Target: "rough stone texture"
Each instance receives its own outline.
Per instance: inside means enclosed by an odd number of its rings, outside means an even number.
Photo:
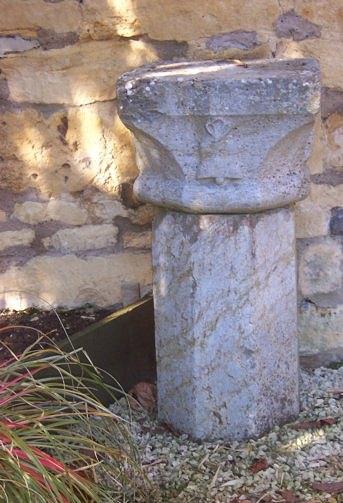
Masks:
[[[322,119],[327,119],[331,114],[338,113],[343,114],[343,91],[338,89],[333,89],[325,87],[322,88],[321,107]]]
[[[151,262],[150,255],[146,253],[120,253],[103,256],[90,257],[83,259],[74,255],[56,256],[43,256],[32,259],[23,267],[18,268],[12,267],[0,275],[1,295],[1,308],[23,309],[30,305],[35,305],[45,309],[50,308],[44,300],[55,306],[64,306],[70,308],[90,303],[100,306],[105,306],[122,303],[122,296],[121,285],[125,282],[134,282],[140,285],[142,289],[151,284]],[[138,300],[140,294],[139,290],[134,300]],[[109,273],[115,270],[115,274]]]
[[[51,199],[49,202],[45,203],[29,201],[19,204],[20,203],[15,204],[14,211],[11,218],[16,218],[22,222],[33,225],[52,220],[56,220],[71,225],[83,225],[87,220],[87,211],[79,206],[77,204],[61,200],[57,200]]]
[[[85,211],[69,223],[63,218],[24,224],[35,226],[36,237],[31,247],[12,247],[0,261],[0,271],[7,270],[11,265],[24,266],[32,256],[66,252],[45,249],[41,241],[66,226],[115,224],[121,229],[116,251],[123,250],[123,236],[128,232],[148,232],[154,210],[149,206],[139,206],[129,194],[132,183],[137,174],[130,134],[116,116],[116,106],[112,98],[115,92],[115,79],[119,72],[153,59],[242,59],[269,58],[284,54],[292,58],[313,55],[317,56],[323,71],[322,110],[323,123],[316,122],[314,146],[308,166],[314,182],[321,185],[297,211],[297,233],[302,238],[323,238],[331,232],[329,222],[332,208],[342,207],[341,181],[343,140],[339,115],[343,114],[342,27],[343,17],[342,0],[263,0],[259,2],[184,0],[66,0],[59,1],[27,0],[0,0],[0,46],[20,43],[20,53],[5,54],[0,63],[0,209],[1,231],[21,231],[22,225],[13,215],[14,205],[35,202],[45,205],[51,197],[72,203]],[[301,38],[316,26],[320,27],[320,38],[298,40],[276,36],[275,25],[281,16],[293,10],[294,14],[288,20],[289,33],[299,33]],[[122,295],[127,301],[140,291],[136,280],[126,282]],[[316,336],[325,344],[325,337],[311,328],[310,336],[305,336],[305,323],[300,337],[312,340],[315,348]],[[85,251],[81,254],[97,253],[106,256],[107,249]],[[117,280],[119,290],[123,280],[113,268],[112,273]],[[13,96],[22,100],[20,106],[12,100]],[[332,298],[336,307],[338,300],[333,292]],[[92,102],[86,106],[76,104]]]
[[[330,231],[332,235],[343,235],[343,208],[333,208],[331,211],[330,227]]]
[[[334,186],[319,184],[311,184],[310,194],[305,200],[296,204],[295,216],[296,222],[296,234],[298,238],[303,238],[321,236],[327,235],[329,232],[329,227],[331,215],[331,208],[338,206],[342,203],[343,197],[343,185]]]
[[[95,250],[111,246],[113,246],[117,241],[118,228],[109,224],[103,224],[101,225],[88,225],[77,228],[65,229],[60,230],[50,237],[44,239],[43,242],[47,249],[51,247],[66,252],[75,252],[85,250]]]
[[[326,294],[339,289],[343,286],[342,280],[343,262],[343,254],[341,244],[335,241],[327,239],[324,243],[310,243],[303,252],[300,257],[299,268],[299,280],[300,290],[303,296],[311,299],[312,295],[320,293]]]
[[[150,249],[151,247],[151,241],[152,237],[150,231],[145,231],[147,232],[139,232],[141,233],[133,232],[128,232],[124,234],[123,239],[124,248]]]
[[[23,108],[15,111],[9,110],[2,115],[0,123],[0,187],[17,191],[32,187],[46,196],[57,195],[67,192],[75,192],[83,190],[87,187],[94,186],[105,192],[113,193],[121,183],[129,181],[137,174],[130,132],[124,127],[117,115],[115,102],[105,102],[79,107],[63,109],[59,108],[47,114],[32,108]]]
[[[298,315],[298,328],[300,340],[300,351],[303,353],[312,353],[330,351],[334,354],[342,351],[342,337],[343,315],[343,310],[342,306],[327,308],[317,307],[313,302],[303,302],[300,307]]]
[[[327,164],[331,167],[343,169],[343,114],[334,113],[326,120],[325,124],[325,128],[327,143],[326,142],[327,148],[325,157]]]
[[[19,246],[29,246],[34,239],[35,235],[34,231],[30,229],[23,229],[18,231],[8,231],[0,232],[0,251],[10,247]]]
[[[288,209],[263,214],[234,216],[226,215],[189,215],[173,212],[163,213],[155,220],[153,245],[154,287],[158,373],[158,398],[160,418],[197,438],[241,438],[258,435],[280,421],[289,419],[298,412],[298,370],[296,324],[296,294],[293,217]]]
[[[115,82],[121,73],[128,69],[156,60],[157,56],[153,48],[144,42],[132,40],[128,43],[121,40],[112,40],[110,41],[95,41],[84,44],[76,44],[69,47],[47,51],[40,49],[16,55],[11,55],[0,61],[0,66],[7,80],[11,99],[17,102],[42,103],[54,103],[76,105],[88,104],[97,101],[103,101],[115,98]]]
[[[294,9],[289,10],[291,11],[286,12],[280,16],[277,20],[275,27],[277,36],[282,37],[291,38],[296,41],[300,41],[309,38],[319,38],[321,35],[321,28],[317,25],[300,16],[296,13]]]
[[[321,67],[322,84],[327,87],[343,87],[343,64],[341,56],[343,48],[343,39],[334,40],[334,41],[321,38],[322,39],[308,39],[298,42],[290,40],[284,39],[277,45],[276,56],[284,58],[314,58],[320,61]]]
[[[197,38],[240,29],[242,30],[271,29],[273,21],[279,15],[279,8],[276,1],[270,0],[265,0],[263,10],[257,3],[249,3],[233,0],[226,2],[219,0],[213,0],[209,2],[200,2],[196,0],[186,0],[176,3],[172,0],[97,0],[97,8],[90,9],[94,3],[92,0],[85,0],[85,10],[90,12],[87,18],[90,25],[94,26],[92,31],[93,37],[99,37],[100,27],[104,27],[103,32],[107,35],[116,33],[122,36],[131,36],[139,33],[147,33],[151,38],[161,40],[170,40],[189,41]],[[96,18],[93,17],[96,11]]]
[[[223,62],[189,63],[154,65],[125,74],[118,83],[119,114],[125,124],[134,132],[138,163],[140,174],[135,183],[136,194],[143,201],[196,213],[226,213],[257,211],[281,206],[306,197],[308,190],[307,177],[304,165],[309,155],[314,116],[318,112],[320,95],[318,68],[313,60],[293,60],[292,61],[256,62],[250,61],[245,65]]]
[[[191,59],[252,59],[272,57],[272,50],[266,36],[253,31],[236,30],[236,31],[221,34],[189,41],[188,46],[187,57]]]
[[[39,42],[34,40],[26,40],[21,37],[15,36],[13,37],[0,37],[0,57],[1,57],[9,53],[16,52],[21,52],[35,48],[39,46]]]
[[[1,14],[0,21],[0,34],[14,34],[19,33],[26,36],[35,36],[37,32],[41,27],[59,32],[77,31],[81,25],[81,12],[78,3],[74,0],[64,0],[63,2],[51,3],[40,0],[34,0],[26,1],[24,6],[22,0],[0,0],[0,10]]]

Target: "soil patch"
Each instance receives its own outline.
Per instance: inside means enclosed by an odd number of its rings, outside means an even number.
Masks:
[[[16,355],[21,354],[24,350],[44,335],[39,344],[43,347],[48,344],[50,340],[57,342],[66,338],[66,332],[70,336],[96,322],[104,318],[113,312],[113,309],[96,309],[92,307],[86,307],[67,311],[56,310],[62,322],[63,327],[54,311],[42,311],[32,308],[22,311],[0,310],[0,362],[9,358],[11,351]]]

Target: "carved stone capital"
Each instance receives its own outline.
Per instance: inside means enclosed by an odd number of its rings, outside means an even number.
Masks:
[[[319,70],[316,61],[308,59],[253,61],[242,64],[222,61],[168,63],[143,67],[123,75],[118,82],[119,113],[123,122],[134,134],[140,175],[135,183],[136,194],[141,200],[158,205],[194,213],[223,213],[254,212],[283,206],[306,197],[308,190],[308,178],[306,164],[311,148],[314,115],[319,111],[320,97]]]

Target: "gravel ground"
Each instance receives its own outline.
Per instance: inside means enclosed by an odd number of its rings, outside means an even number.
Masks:
[[[296,422],[273,430],[262,438],[241,443],[196,443],[184,435],[177,435],[158,423],[155,417],[142,410],[132,410],[132,431],[140,451],[143,465],[148,476],[159,489],[158,500],[162,503],[174,502],[191,503],[226,503],[233,502],[252,503],[273,501],[290,503],[305,502],[343,502],[343,405],[343,367],[335,370],[325,368],[301,372],[301,392],[302,412]],[[110,407],[117,413],[129,418],[127,407],[122,400]]]

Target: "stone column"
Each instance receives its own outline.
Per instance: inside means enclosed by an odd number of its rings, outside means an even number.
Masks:
[[[307,159],[310,151],[314,118],[320,103],[319,71],[315,61],[298,59],[248,62],[244,64],[213,62],[169,63],[140,68],[122,76],[118,83],[119,116],[134,135],[140,174],[135,183],[136,194],[141,200],[162,207],[154,223],[153,245],[154,291],[158,377],[158,411],[160,419],[198,439],[241,439],[258,436],[276,424],[286,422],[298,414],[298,355],[294,220],[290,204],[305,197],[308,191]]]

